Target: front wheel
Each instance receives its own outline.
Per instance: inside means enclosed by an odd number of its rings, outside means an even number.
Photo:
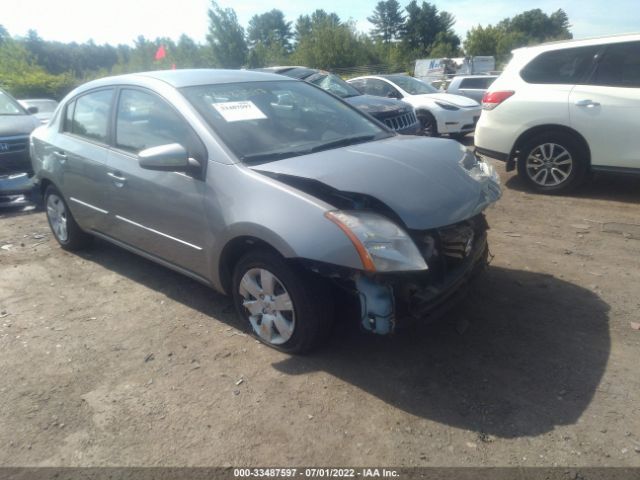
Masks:
[[[569,135],[561,134],[542,134],[531,139],[523,145],[518,156],[518,174],[530,188],[541,193],[565,193],[577,187],[583,181],[587,166],[587,154],[583,146]]]
[[[276,349],[290,353],[303,353],[315,347],[330,331],[332,316],[332,302],[326,282],[301,269],[293,267],[276,254],[265,250],[257,250],[248,253],[240,259],[234,270],[233,281],[233,297],[237,312],[248,324],[254,336],[262,342]]]
[[[421,134],[425,136],[435,137],[439,136],[436,119],[431,113],[427,112],[422,112],[417,116],[421,126]]]
[[[70,211],[61,194],[55,187],[50,186],[45,190],[44,203],[48,222],[55,238],[62,248],[70,251],[82,249],[88,245],[91,241],[92,237],[81,230]]]

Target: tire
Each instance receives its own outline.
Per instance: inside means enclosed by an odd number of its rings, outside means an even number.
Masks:
[[[287,353],[304,353],[311,350],[327,337],[331,329],[333,309],[329,286],[326,281],[303,270],[290,266],[281,256],[266,250],[254,250],[244,255],[235,266],[232,281],[232,294],[237,313],[243,320],[257,339],[268,346]],[[281,305],[277,304],[276,298],[284,299],[284,295],[288,295],[289,302],[283,300]]]
[[[584,179],[587,168],[588,154],[583,146],[572,136],[561,133],[545,133],[531,138],[525,142],[519,150],[518,159],[518,174],[528,187],[537,192],[551,194],[557,194],[566,193],[576,188]]]
[[[57,189],[51,185],[46,189],[44,197],[44,207],[49,225],[55,238],[62,248],[69,251],[73,251],[82,249],[88,246],[91,242],[93,237],[83,231],[78,225],[70,211],[63,197]]]
[[[421,126],[421,135],[434,137],[438,137],[439,135],[437,127],[437,123],[434,117],[431,113],[427,112],[420,112],[417,116]]]

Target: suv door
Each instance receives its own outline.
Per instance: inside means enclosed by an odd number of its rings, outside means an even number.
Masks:
[[[114,218],[109,234],[118,240],[203,277],[209,276],[205,245],[207,230],[204,203],[205,183],[204,178],[207,156],[205,147],[183,117],[161,97],[145,89],[133,88],[121,88],[118,97],[114,124],[113,149],[109,154],[110,198]],[[146,148],[178,142],[187,149],[190,156],[201,162],[202,170],[191,175],[181,172],[156,171],[140,168],[138,153]]]
[[[83,94],[66,105],[60,133],[56,138],[56,144],[51,147],[54,160],[57,164],[60,174],[59,187],[75,219],[83,229],[103,231],[108,224],[107,191],[106,193],[109,127],[114,89],[99,89]]]
[[[576,85],[571,92],[569,104],[571,125],[587,139],[591,152],[592,165],[596,166],[640,169],[640,110],[640,42],[627,42],[608,45],[598,59],[596,68],[588,81],[588,85]]]

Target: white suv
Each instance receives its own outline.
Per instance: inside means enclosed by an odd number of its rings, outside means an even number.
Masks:
[[[518,173],[530,187],[540,192],[553,193],[565,192],[578,185],[588,171],[605,171],[640,174],[640,34],[553,43],[515,50],[511,61],[483,98],[483,111],[475,132],[476,152],[481,155],[507,161],[507,170],[513,170],[517,164]]]

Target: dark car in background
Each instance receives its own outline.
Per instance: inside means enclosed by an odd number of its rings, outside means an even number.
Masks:
[[[338,76],[326,71],[304,67],[294,66],[283,66],[279,67],[270,67],[258,70],[263,72],[274,73],[306,81],[315,85],[341,98],[353,106],[377,119],[391,129],[400,134],[411,135],[416,135],[420,133],[420,126],[412,106],[396,99],[384,98],[363,94]]]
[[[37,108],[25,109],[8,93],[0,88],[0,206],[20,206],[29,203],[32,184],[30,177],[32,172],[32,168],[29,156],[29,135],[41,122],[32,114],[37,112]]]

